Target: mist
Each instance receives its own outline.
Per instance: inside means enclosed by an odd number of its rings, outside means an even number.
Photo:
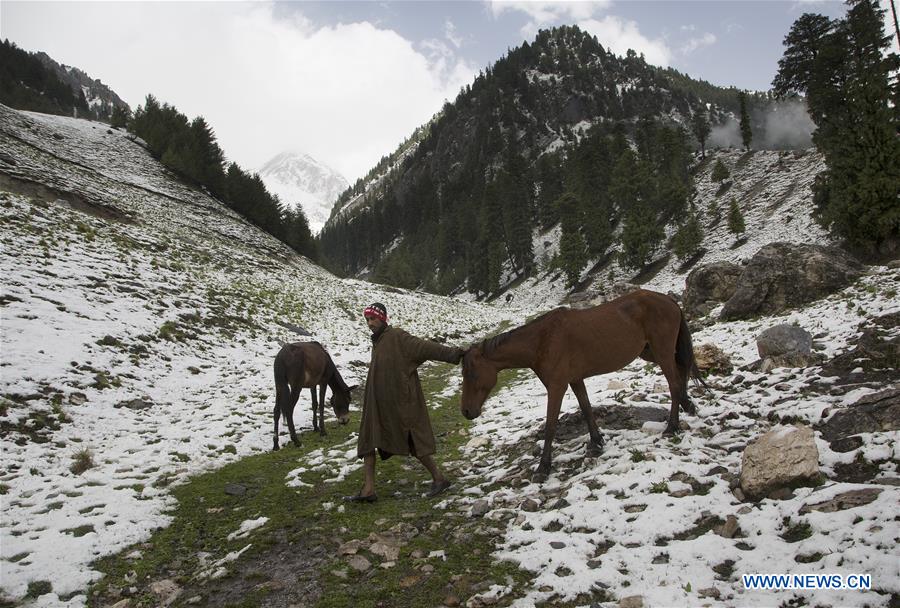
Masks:
[[[812,146],[812,134],[816,128],[807,111],[805,102],[798,100],[772,102],[765,107],[751,112],[751,122],[753,133],[751,147],[755,149],[804,149]],[[713,126],[709,138],[709,148],[743,147],[739,122],[730,116],[724,123]]]

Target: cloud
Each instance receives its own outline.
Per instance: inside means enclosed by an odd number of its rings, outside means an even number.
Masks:
[[[565,21],[578,21],[592,18],[595,14],[611,6],[611,0],[600,0],[564,2],[549,0],[491,0],[490,9],[495,18],[506,12],[524,12],[530,17],[531,21],[539,26]]]
[[[456,57],[448,46],[416,46],[393,31],[365,22],[318,27],[296,10],[277,12],[273,3],[39,3],[2,2],[3,35],[27,50],[44,50],[60,62],[77,66],[108,84],[134,107],[150,92],[191,117],[202,114],[213,127],[226,154],[246,168],[254,169],[282,150],[299,149],[337,169],[352,181],[361,176],[431,116],[478,72],[475,67]]]
[[[650,39],[640,33],[637,22],[624,20],[614,16],[608,16],[600,20],[594,19],[579,22],[578,26],[596,37],[603,46],[618,55],[625,55],[630,48],[639,54],[643,53],[647,62],[654,65],[665,67],[669,65],[671,61],[672,53],[665,41],[661,39]]]
[[[698,49],[703,47],[710,46],[716,43],[717,39],[715,35],[707,32],[700,37],[691,38],[680,48],[681,54],[689,54]]]
[[[446,19],[445,24],[445,38],[458,49],[461,48],[463,40],[457,33],[456,27],[452,21]]]

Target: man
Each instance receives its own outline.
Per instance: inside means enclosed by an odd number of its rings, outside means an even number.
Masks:
[[[434,462],[435,441],[417,371],[418,367],[428,359],[458,364],[465,351],[412,336],[403,330],[389,326],[386,307],[380,303],[374,303],[364,310],[364,316],[372,334],[373,348],[367,379],[358,442],[358,456],[364,459],[364,486],[358,495],[344,497],[350,502],[373,502],[377,499],[374,487],[376,452],[385,460],[393,455],[414,455],[432,475],[432,484],[427,496],[435,496],[445,491],[451,485]]]

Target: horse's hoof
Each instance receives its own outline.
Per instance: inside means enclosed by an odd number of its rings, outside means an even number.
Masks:
[[[603,454],[603,443],[598,444],[592,441],[589,441],[586,446],[586,455],[590,457],[597,457]]]
[[[548,478],[548,473],[538,470],[533,473],[530,480],[534,483],[541,484],[545,483]]]
[[[276,444],[275,446],[274,444],[273,451],[278,451],[280,446]]]
[[[661,435],[669,437],[674,436],[677,434],[677,428],[674,428],[670,426],[667,426]]]

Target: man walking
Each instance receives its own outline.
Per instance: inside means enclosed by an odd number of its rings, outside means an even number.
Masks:
[[[350,502],[373,502],[377,499],[374,486],[376,451],[383,460],[393,455],[414,455],[432,475],[432,484],[427,496],[437,496],[452,485],[438,468],[432,457],[435,452],[435,441],[417,371],[418,367],[427,360],[441,361],[458,364],[464,353],[463,349],[449,347],[412,336],[403,330],[389,326],[386,307],[380,303],[374,303],[365,309],[364,316],[372,334],[373,348],[367,379],[358,442],[358,456],[364,459],[364,486],[358,495],[344,497]]]

